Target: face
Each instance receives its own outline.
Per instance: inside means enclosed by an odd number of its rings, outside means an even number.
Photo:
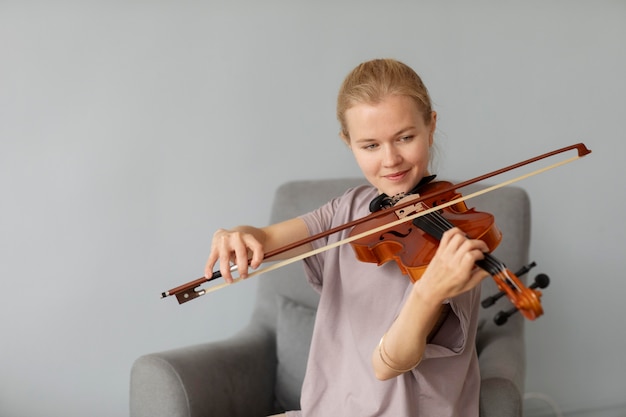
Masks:
[[[428,172],[429,153],[436,125],[436,113],[432,111],[427,124],[415,101],[407,96],[392,95],[375,104],[359,103],[346,110],[346,122],[350,138],[344,138],[353,152],[357,162],[367,180],[382,193],[390,196],[411,190]]]

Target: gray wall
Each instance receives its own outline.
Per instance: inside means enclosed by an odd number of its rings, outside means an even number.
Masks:
[[[160,292],[201,276],[213,230],[245,222],[260,225],[267,221],[272,193],[285,180],[360,175],[349,152],[339,143],[334,112],[335,93],[343,77],[358,62],[375,57],[396,57],[417,68],[429,86],[439,114],[439,175],[463,180],[556,148],[583,141],[595,152],[589,157],[523,182],[533,199],[533,258],[554,281],[543,298],[546,315],[528,326],[528,391],[548,394],[566,411],[625,402],[624,266],[625,204],[623,183],[626,143],[623,132],[626,62],[626,2],[618,1],[447,2],[311,1],[236,2],[0,2],[0,290],[0,416],[127,416],[129,370],[134,359],[143,353],[228,337],[247,323],[258,278],[181,306],[172,299],[159,300]]]

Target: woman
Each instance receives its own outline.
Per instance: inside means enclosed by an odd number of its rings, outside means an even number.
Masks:
[[[435,255],[421,278],[413,284],[393,262],[380,266],[356,261],[353,249],[347,244],[308,258],[304,262],[309,281],[321,294],[301,399],[301,410],[286,411],[287,417],[446,416],[477,417],[480,380],[475,342],[479,297],[478,283],[488,274],[474,265],[488,249],[483,241],[469,239],[457,228],[445,232]],[[366,62],[356,67],[345,79],[338,95],[337,114],[341,127],[341,138],[351,150],[369,185],[352,189],[313,212],[276,224],[261,228],[242,226],[229,230],[219,230],[215,233],[205,272],[210,276],[217,261],[226,281],[233,281],[228,266],[234,261],[241,277],[247,277],[249,258],[251,268],[257,268],[266,252],[369,214],[370,203],[395,201],[431,179],[428,168],[437,119],[426,88],[417,74],[402,62],[386,59]],[[347,230],[312,243],[281,256],[288,257],[344,239],[351,232]]]

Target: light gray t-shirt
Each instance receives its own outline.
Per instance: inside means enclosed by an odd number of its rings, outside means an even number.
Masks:
[[[427,346],[422,361],[414,370],[387,381],[380,381],[375,378],[371,362],[371,356],[379,341],[397,316],[412,285],[410,279],[401,273],[396,262],[389,262],[381,266],[357,261],[352,245],[346,244],[306,259],[305,267],[310,283],[321,293],[301,398],[301,411],[288,411],[287,417],[363,417],[378,416],[401,417],[478,417],[480,378],[475,342],[480,292],[480,287],[449,300],[451,312],[436,335]],[[350,190],[318,209],[302,216],[312,235],[367,215],[370,201],[378,194],[372,186],[361,186]],[[349,237],[349,229],[312,243],[315,248]]]

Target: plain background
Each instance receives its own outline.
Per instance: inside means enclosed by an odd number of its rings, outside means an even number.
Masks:
[[[522,182],[533,200],[532,258],[554,281],[543,297],[545,316],[527,325],[528,363],[527,391],[546,394],[567,411],[615,405],[626,399],[624,242],[626,202],[623,181],[626,147],[623,125],[626,108],[626,1],[340,1],[91,1],[75,2],[0,1],[0,387],[1,417],[127,416],[129,370],[140,354],[229,337],[245,324],[250,315],[257,278],[181,306],[173,299],[160,300],[160,292],[202,276],[213,230],[242,223],[267,224],[272,196],[278,185],[289,180],[361,175],[350,153],[340,141],[334,111],[337,88],[348,71],[363,60],[390,56],[410,64],[423,76],[439,114],[437,172],[441,178],[467,179],[563,146],[584,141],[594,152],[588,157]]]

